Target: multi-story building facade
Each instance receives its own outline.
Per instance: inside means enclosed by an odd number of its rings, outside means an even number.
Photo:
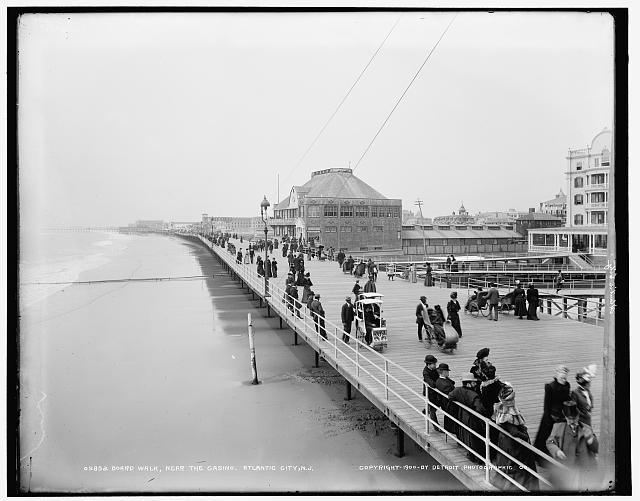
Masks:
[[[497,225],[507,225],[514,224],[517,219],[528,213],[525,211],[517,211],[514,209],[510,209],[506,211],[480,212],[475,216],[476,224]]]
[[[401,226],[402,204],[400,199],[389,199],[355,176],[350,168],[331,168],[312,173],[310,181],[301,186],[292,186],[288,197],[280,202],[274,207],[273,216],[269,221],[276,238],[286,235],[307,240],[314,239],[323,246],[354,251],[401,249]]]
[[[567,203],[566,226],[557,230],[530,230],[529,235],[529,251],[534,252],[562,251],[581,252],[597,256],[606,255],[607,240],[609,176],[613,160],[611,152],[613,136],[611,130],[606,128],[594,137],[590,146],[584,149],[569,150],[567,176]]]

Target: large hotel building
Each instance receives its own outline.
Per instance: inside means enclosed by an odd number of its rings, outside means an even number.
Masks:
[[[606,256],[607,240],[609,176],[613,159],[611,151],[612,145],[612,131],[606,128],[594,137],[590,146],[584,149],[569,150],[568,160],[566,203],[567,201],[566,226],[554,229],[529,230],[528,247],[530,252],[579,252],[594,256]]]

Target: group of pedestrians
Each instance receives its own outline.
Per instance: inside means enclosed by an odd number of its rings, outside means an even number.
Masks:
[[[545,385],[543,416],[533,446],[568,467],[568,470],[555,468],[532,450],[513,438],[531,443],[525,419],[515,403],[516,391],[512,384],[500,380],[496,375],[496,369],[489,360],[490,348],[479,349],[469,373],[461,376],[461,386],[456,387],[447,364],[437,365],[436,357],[427,354],[423,374],[423,396],[428,392],[429,416],[435,431],[442,432],[436,413],[436,406],[444,411],[444,431],[454,434],[469,450],[467,456],[471,461],[482,463],[485,456],[485,442],[466,428],[453,421],[451,417],[482,436],[487,432],[483,417],[492,420],[497,426],[490,429],[490,459],[500,472],[494,472],[490,480],[499,490],[518,490],[505,475],[529,490],[539,489],[538,479],[531,473],[543,466],[550,469],[550,480],[555,487],[561,489],[585,489],[594,486],[598,479],[596,455],[598,451],[598,442],[591,426],[593,399],[589,386],[597,368],[593,365],[576,373],[577,388],[572,391],[567,380],[568,368],[563,365],[557,366],[553,381]]]
[[[521,320],[525,317],[529,320],[539,320],[537,314],[537,310],[539,306],[539,291],[531,281],[527,289],[523,289],[519,280],[516,280],[514,291],[506,295],[512,297],[515,315]],[[502,307],[500,295],[499,291],[495,283],[489,282],[489,290],[484,291],[480,285],[468,299],[465,308],[465,313],[469,313],[483,308],[488,304],[489,312],[488,316],[489,320],[497,321],[499,312]]]
[[[453,291],[450,295],[450,300],[447,305],[447,314],[446,319],[440,305],[436,305],[432,308],[429,307],[426,296],[420,296],[420,301],[417,306],[415,311],[418,341],[423,343],[423,328],[426,334],[426,341],[431,346],[434,340],[441,348],[445,343],[446,337],[444,329],[444,324],[449,321],[459,337],[457,338],[462,338],[462,329],[459,316],[459,312],[461,308],[457,298],[457,292]]]

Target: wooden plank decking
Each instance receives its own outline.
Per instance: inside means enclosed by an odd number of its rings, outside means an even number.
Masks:
[[[484,318],[461,314],[463,336],[454,355],[444,354],[417,340],[415,309],[421,295],[426,295],[429,305],[440,304],[444,310],[451,291],[456,290],[462,307],[467,299],[467,289],[426,287],[420,282],[413,284],[400,279],[388,280],[385,272],[378,275],[377,292],[384,294],[384,310],[388,331],[388,346],[383,355],[418,377],[423,373],[425,355],[429,353],[451,367],[451,378],[459,385],[460,376],[469,371],[478,350],[485,346],[491,348],[490,358],[501,380],[510,382],[516,390],[516,404],[525,417],[533,443],[542,413],[544,384],[552,379],[555,366],[562,363],[569,367],[571,387],[575,387],[575,373],[584,366],[594,363],[601,367],[604,328],[540,313],[540,321],[520,320],[512,314],[500,315],[498,323]],[[393,373],[401,382],[392,382],[390,396],[374,378],[385,380],[383,363],[361,364],[360,374],[356,374],[353,349],[341,350],[331,342],[319,341],[313,336],[304,335],[304,322],[288,317],[287,322],[313,347],[319,349],[327,361],[436,459],[444,464],[469,465],[462,447],[438,434],[426,434],[424,417],[409,409],[403,399],[415,406],[424,407],[424,403],[403,386],[407,385],[421,393],[421,385],[400,371]],[[340,309],[355,283],[355,277],[343,273],[335,261],[305,261],[305,270],[310,272],[314,292],[319,293],[328,319],[340,326]],[[474,488],[489,488],[482,470],[471,469],[453,473],[468,486]],[[594,431],[599,432],[602,391],[602,378],[597,376],[592,387],[595,403],[593,415]],[[269,257],[278,261],[278,277],[269,281],[283,289],[289,265],[278,248]],[[248,243],[232,240],[236,247],[245,253]],[[226,249],[213,248],[221,254],[229,255]],[[360,282],[363,287],[366,281],[364,277]]]

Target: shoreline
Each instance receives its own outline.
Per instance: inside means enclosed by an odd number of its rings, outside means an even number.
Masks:
[[[423,466],[426,470],[435,462],[425,451],[408,442],[404,459],[391,455],[394,438],[385,417],[362,396],[345,403],[341,378],[322,362],[318,369],[312,368],[313,351],[305,345],[293,346],[292,332],[276,328],[276,319],[267,319],[251,300],[216,264],[213,257],[203,246],[175,239],[149,238],[133,240],[129,254],[98,270],[143,275],[165,270],[170,262],[172,273],[213,276],[197,282],[106,286],[72,287],[48,303],[47,313],[59,313],[24,344],[31,361],[21,376],[33,381],[32,395],[37,396],[40,382],[47,396],[43,406],[46,437],[34,455],[31,492],[399,492],[443,491],[463,488],[447,471],[407,470],[389,471],[359,470],[361,466],[376,465]],[[259,386],[251,386],[246,321],[248,310],[254,319]],[[26,407],[21,424],[23,437],[38,429],[39,417],[34,404],[21,398]],[[277,471],[206,471],[213,466],[275,466]],[[159,471],[87,470],[83,467],[157,466]],[[165,466],[203,466],[203,470],[166,471]],[[66,313],[59,311],[75,301],[85,306]],[[311,470],[280,470],[281,466],[311,466]]]

